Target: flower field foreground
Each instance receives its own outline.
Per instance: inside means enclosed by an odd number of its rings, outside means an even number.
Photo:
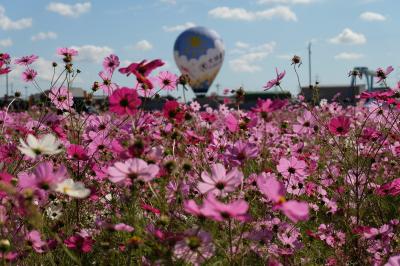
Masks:
[[[113,54],[106,58],[99,76],[102,81],[93,83],[93,91],[102,90],[109,95],[109,111],[98,114],[76,112],[73,108],[73,98],[68,89],[79,72],[72,63],[77,51],[63,47],[57,51],[65,61],[62,67],[53,62],[53,67],[61,70],[60,78],[55,77],[47,91],[42,90],[50,104],[37,106],[26,112],[8,112],[8,108],[1,111],[0,170],[0,259],[4,264],[29,265],[391,265],[400,265],[400,159],[400,133],[399,88],[387,89],[381,92],[363,93],[357,106],[342,106],[336,102],[311,105],[300,100],[259,100],[257,107],[249,111],[240,110],[233,105],[220,105],[219,109],[201,108],[196,101],[188,105],[168,100],[161,111],[145,111],[142,106],[160,90],[185,90],[187,77],[164,72],[152,77],[153,71],[164,64],[161,60],[143,61],[119,69],[119,58]],[[37,86],[36,75],[41,75],[30,66],[38,57],[29,55],[13,62],[27,67],[20,78]],[[120,86],[111,80],[117,69],[123,75],[133,75],[132,86]],[[5,74],[12,70],[11,58],[3,53],[0,62],[0,73]],[[285,74],[277,72],[277,78],[269,82],[266,87],[281,86]],[[392,72],[378,69],[380,83]]]

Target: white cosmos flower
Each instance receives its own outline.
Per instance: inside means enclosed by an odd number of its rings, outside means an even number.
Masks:
[[[61,183],[57,184],[55,191],[62,193],[75,198],[86,198],[90,193],[90,189],[85,188],[84,184],[81,182],[74,182],[73,179],[69,178],[62,181]]]
[[[38,139],[34,136],[30,134],[27,136],[26,143],[24,140],[20,139],[21,146],[17,148],[25,155],[34,159],[39,155],[51,155],[59,153],[63,150],[59,149],[60,143],[55,136],[51,134],[47,134],[42,137],[43,138]]]

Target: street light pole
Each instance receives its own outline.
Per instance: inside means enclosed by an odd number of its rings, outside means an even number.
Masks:
[[[311,78],[312,74],[311,69],[311,42],[310,40],[308,47],[308,51],[309,67],[309,85],[311,88],[312,83]]]

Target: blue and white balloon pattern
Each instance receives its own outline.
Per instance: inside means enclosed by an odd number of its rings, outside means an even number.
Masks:
[[[205,95],[218,73],[222,65],[224,58],[224,46],[221,38],[215,31],[202,27],[194,27],[186,30],[179,35],[174,46],[174,57],[177,65],[182,74],[187,74],[190,78],[190,85],[197,96],[198,95]]]

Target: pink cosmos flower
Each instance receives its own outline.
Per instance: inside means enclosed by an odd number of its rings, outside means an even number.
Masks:
[[[113,73],[114,72],[116,68],[118,68],[120,64],[119,57],[113,54],[110,55],[104,59],[103,63],[103,67],[105,71],[109,73]]]
[[[202,230],[190,229],[185,232],[183,238],[177,242],[174,247],[174,255],[179,259],[181,259],[196,266],[198,265],[202,265],[207,259],[211,258],[214,252],[214,247],[212,243],[212,239],[210,234]]]
[[[398,178],[390,182],[380,186],[376,191],[377,194],[382,196],[384,195],[388,195],[395,196],[400,195],[400,178]]]
[[[70,158],[77,160],[88,160],[88,156],[86,152],[83,147],[84,146],[73,144],[71,144],[67,149],[67,154],[68,154]]]
[[[121,87],[123,88],[116,89],[112,94],[109,99],[109,107],[110,111],[120,115],[128,114],[129,115],[133,115],[137,112],[137,108],[140,106],[141,102],[140,98],[139,98],[136,90],[127,88],[128,87]]]
[[[292,248],[296,248],[297,245],[298,247],[300,243],[299,239],[301,236],[300,232],[297,228],[292,225],[286,224],[282,224],[284,225],[279,228],[278,239],[286,246],[288,246]]]
[[[240,141],[236,141],[233,145],[230,145],[227,149],[225,154],[227,159],[235,166],[241,165],[243,162],[249,159],[255,158],[257,157],[259,152],[258,148],[256,144],[239,140]]]
[[[293,200],[287,201],[284,197],[285,189],[282,183],[277,180],[275,176],[271,175],[267,176],[261,174],[257,179],[257,185],[261,193],[274,203],[276,208],[282,211],[292,222],[296,223],[299,221],[304,221],[308,220],[309,214],[309,205],[305,202],[300,202]]]
[[[400,255],[398,255],[390,257],[388,261],[384,266],[400,266]]]
[[[130,158],[124,162],[117,162],[112,166],[108,168],[108,172],[110,176],[109,178],[111,182],[116,183],[124,183],[130,185],[136,180],[140,180],[144,182],[148,182],[154,179],[160,170],[158,166],[154,164],[147,164],[144,160],[137,158],[133,158],[135,159]]]
[[[205,215],[203,212],[203,208],[197,204],[194,200],[186,200],[188,201],[184,201],[183,205],[184,209],[186,212],[191,214],[195,216],[201,217],[205,217]]]
[[[73,96],[71,92],[69,91],[67,87],[63,86],[59,88],[54,88],[50,91],[48,96],[53,104],[55,105],[57,109],[64,110],[69,110],[73,105]]]
[[[213,193],[209,193],[203,203],[202,212],[205,216],[213,220],[218,221],[223,221],[227,219],[235,219],[241,221],[247,221],[249,218],[247,212],[249,207],[248,203],[244,200],[240,199],[229,203],[225,203],[218,201],[215,197]]]
[[[385,70],[381,68],[379,68],[376,70],[376,74],[377,78],[378,78],[377,83],[379,83],[386,79],[389,74],[394,71],[394,68],[392,66],[388,66]]]
[[[129,232],[133,232],[134,230],[134,228],[132,226],[124,224],[125,223],[118,223],[113,226],[114,230],[118,231]]]
[[[279,100],[279,99],[272,101],[271,99],[261,100],[263,99],[258,99],[257,102],[257,106],[251,110],[255,111],[253,112],[261,113],[262,117],[265,118],[267,113],[271,113],[272,112],[280,109],[285,106],[288,102],[287,100]]]
[[[157,80],[161,89],[168,91],[172,91],[176,89],[177,84],[178,76],[168,71],[161,71],[157,77]]]
[[[11,182],[13,178],[13,176],[6,172],[0,172],[0,184],[4,184],[9,185]],[[5,197],[7,196],[7,192],[0,189],[0,200]],[[2,209],[0,207],[0,216],[1,218],[1,211]],[[0,218],[0,223],[2,219]]]
[[[11,68],[4,63],[5,62],[0,61],[0,75],[6,74],[10,72],[11,72]]]
[[[7,53],[0,53],[0,62],[2,62],[8,64],[10,63],[10,58],[11,58],[9,54]]]
[[[70,57],[78,55],[78,51],[74,49],[70,48],[57,48],[57,53],[58,55],[62,55],[66,57],[68,56]]]
[[[37,230],[32,230],[34,231],[29,232],[25,238],[29,245],[38,253],[43,253],[46,246],[46,242],[42,240],[40,234]]]
[[[112,74],[112,72],[105,71],[101,71],[100,70],[99,75],[103,81],[103,83],[98,87],[101,89],[106,92],[106,93],[109,97],[117,88],[118,90],[118,85],[114,83],[111,82]]]
[[[226,115],[225,119],[224,119],[226,127],[227,127],[230,132],[237,132],[239,129],[239,121],[232,113],[228,113],[230,114]]]
[[[68,248],[76,250],[80,252],[87,253],[91,252],[94,241],[92,238],[86,231],[82,230],[83,231],[79,232],[65,240],[64,239],[64,243]]]
[[[306,168],[307,167],[306,162],[302,160],[299,160],[295,157],[293,156],[288,159],[286,158],[281,158],[277,167],[277,169],[282,175],[284,177],[288,179],[293,178],[301,180],[307,175]]]
[[[32,55],[28,56],[24,56],[15,60],[14,63],[17,64],[27,66],[31,64],[36,61],[39,57],[35,55]]]
[[[276,75],[277,75],[276,79],[273,79],[269,81],[268,82],[263,88],[265,88],[265,90],[271,89],[272,87],[276,86],[280,86],[280,82],[284,77],[286,73],[286,71],[284,71],[280,73],[278,73],[278,69],[276,67]]]
[[[329,123],[328,128],[331,133],[335,135],[345,135],[349,132],[350,128],[350,120],[348,117],[344,116],[339,116],[331,119]]]
[[[154,85],[157,82],[156,77],[148,77],[146,83],[137,83],[136,88],[140,97],[144,97],[149,98],[153,97],[156,93],[156,91]]]
[[[10,252],[0,253],[0,258],[1,258],[8,262],[16,260],[19,256],[19,254],[17,252],[11,251]]]
[[[37,76],[37,72],[35,70],[31,69],[26,69],[22,74],[22,79],[26,82],[32,82],[35,78]]]
[[[18,185],[21,189],[40,189],[45,190],[54,189],[58,183],[62,182],[63,180],[67,178],[67,171],[65,167],[61,166],[56,170],[51,162],[43,162],[38,165],[35,169],[32,174],[25,173],[21,172],[19,176],[19,180]]]
[[[10,72],[11,70],[10,66],[9,68],[10,62],[10,55],[6,53],[0,53],[0,75],[6,74]]]
[[[207,172],[202,172],[201,177],[203,182],[199,182],[197,186],[199,190],[202,194],[212,193],[219,196],[223,196],[230,192],[234,191],[237,187],[241,185],[243,181],[243,175],[237,168],[233,168],[230,172],[226,173],[225,167],[221,164],[218,163],[211,166],[211,175]]]
[[[298,134],[312,134],[314,131],[315,118],[314,117],[310,111],[306,110],[303,115],[298,117],[297,120],[298,124],[293,125],[293,131]]]

